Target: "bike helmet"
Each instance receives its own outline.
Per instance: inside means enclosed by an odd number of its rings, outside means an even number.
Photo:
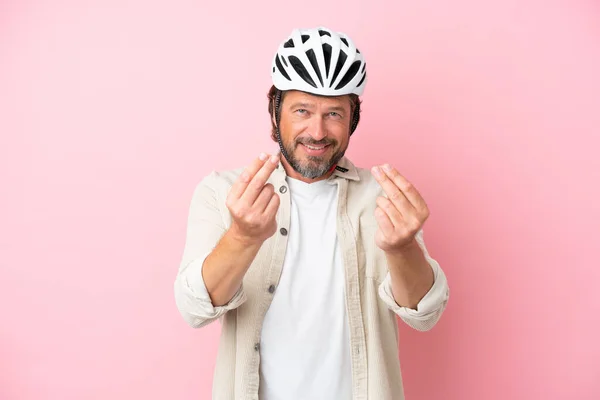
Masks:
[[[338,96],[353,93],[360,96],[363,92],[366,82],[366,65],[363,56],[349,37],[342,33],[332,31],[323,27],[309,29],[295,29],[285,42],[281,44],[272,61],[272,80],[275,87],[281,91],[290,90],[299,90],[317,95],[332,96]]]

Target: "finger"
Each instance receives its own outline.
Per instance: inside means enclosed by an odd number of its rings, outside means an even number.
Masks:
[[[389,165],[390,164],[385,164],[382,168],[384,172],[388,177],[402,192],[407,199],[415,209],[420,210],[427,208],[426,204],[423,198],[416,188],[403,176],[394,168]]]
[[[388,238],[392,236],[394,232],[394,226],[388,215],[384,210],[379,207],[375,208],[375,217],[382,232]]]
[[[258,212],[263,213],[272,197],[274,193],[274,186],[271,184],[265,184],[259,195],[255,201],[253,205]]]
[[[263,166],[268,159],[269,155],[265,153],[261,153],[258,158],[252,161],[249,166],[247,166],[234,183],[230,191],[230,195],[233,199],[237,199],[241,198],[249,183],[256,174]]]
[[[273,194],[263,214],[266,218],[271,218],[275,216],[279,207],[280,203],[280,198],[278,194],[274,193]]]
[[[258,196],[267,182],[270,176],[275,169],[279,162],[279,158],[278,154],[274,154],[276,155],[271,156],[258,171],[247,185],[246,189],[242,195],[241,200],[246,203],[252,205],[256,200]]]
[[[394,227],[400,227],[404,225],[404,218],[391,201],[385,197],[379,196],[376,200],[378,207],[385,212]]]
[[[404,194],[399,188],[386,174],[380,167],[376,166],[371,170],[374,176],[383,189],[387,196],[390,200],[396,207],[401,214],[404,215],[411,212],[415,212],[414,208]]]

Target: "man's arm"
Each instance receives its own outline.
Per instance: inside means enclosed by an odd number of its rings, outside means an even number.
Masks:
[[[202,278],[209,296],[214,307],[223,306],[230,302],[234,296],[241,288],[244,276],[257,254],[262,244],[254,242],[246,242],[230,229],[226,233],[221,239],[213,251],[208,255],[203,264],[202,269]]]
[[[399,306],[417,310],[417,305],[434,284],[434,275],[431,266],[425,257],[415,238],[411,243],[407,245],[397,252],[386,252],[386,257],[391,278],[392,291],[394,299]]]
[[[196,328],[204,326],[218,318],[229,310],[239,307],[245,299],[242,287],[243,278],[264,241],[275,233],[276,229],[275,217],[279,206],[279,197],[274,192],[272,185],[266,183],[278,162],[276,155],[269,161],[265,154],[260,156],[242,174],[232,187],[226,201],[227,206],[232,218],[232,225],[225,231],[215,192],[205,178],[195,191],[190,212],[183,260],[175,282],[175,296],[178,309],[188,324]]]
[[[402,298],[396,299],[395,293],[398,293],[398,285],[395,285],[392,276],[392,272],[395,266],[389,267],[389,271],[384,280],[379,287],[379,296],[388,306],[390,310],[399,316],[406,324],[415,329],[421,331],[426,331],[432,329],[437,323],[445,309],[449,298],[449,288],[447,279],[442,269],[437,261],[431,257],[424,242],[422,229],[416,234],[415,239],[423,256],[427,263],[427,267],[431,270],[433,281],[432,285],[423,296],[415,293],[413,301],[420,296],[414,307],[405,307]],[[410,268],[410,263],[403,266]],[[411,288],[409,282],[406,288]]]
[[[233,185],[226,202],[232,218],[232,225],[211,254],[207,258],[202,269],[202,274],[204,282],[213,304],[217,306],[227,304],[240,288],[244,276],[265,240],[272,236],[276,231],[276,216],[280,200],[271,184],[267,184],[267,180],[274,170],[279,160],[276,154],[269,159],[266,154],[262,155],[244,171]]]
[[[376,236],[376,243],[385,253],[389,271],[379,290],[380,295],[384,302],[409,325],[419,330],[427,330],[433,327],[443,312],[448,299],[448,289],[446,279],[437,262],[429,256],[422,238],[422,228],[429,215],[429,210],[423,198],[412,184],[387,163],[383,168],[375,167],[372,172],[388,197],[378,196],[375,214],[379,227]]]

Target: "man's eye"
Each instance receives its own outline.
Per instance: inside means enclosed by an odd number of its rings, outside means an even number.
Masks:
[[[304,109],[299,109],[295,111],[300,114],[304,114],[308,111]]]
[[[342,117],[341,116],[339,113],[335,112],[330,112],[330,114],[329,112],[330,116],[338,118],[338,117]]]

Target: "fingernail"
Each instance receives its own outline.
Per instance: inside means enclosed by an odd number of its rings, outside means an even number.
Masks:
[[[261,161],[265,161],[267,159],[267,155],[265,153],[261,153],[259,156],[259,158]]]
[[[278,156],[277,155],[273,155],[270,159],[270,160],[273,164],[277,164],[279,160]]]
[[[379,167],[373,167],[372,170],[374,174],[376,177],[380,177],[381,175],[381,169],[380,171]]]
[[[386,172],[390,172],[392,168],[391,167],[389,164],[385,164],[384,163],[383,168]]]

